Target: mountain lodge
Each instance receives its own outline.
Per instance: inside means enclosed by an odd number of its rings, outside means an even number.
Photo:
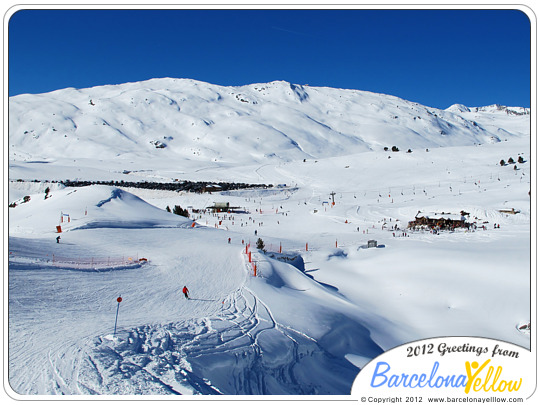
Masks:
[[[470,224],[466,222],[466,218],[462,213],[461,215],[446,213],[435,213],[425,214],[420,216],[420,211],[416,216],[414,221],[410,221],[408,224],[408,229],[429,229],[452,230],[456,228],[469,228]]]

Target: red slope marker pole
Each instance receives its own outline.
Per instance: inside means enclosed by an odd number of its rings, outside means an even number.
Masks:
[[[115,338],[117,326],[117,321],[119,309],[120,301],[121,303],[122,299],[123,298],[119,297],[117,299],[117,308],[115,322],[113,338],[114,336]]]

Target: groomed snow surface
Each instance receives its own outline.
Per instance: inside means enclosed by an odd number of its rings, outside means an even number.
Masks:
[[[9,211],[9,382],[14,391],[21,394],[348,394],[361,366],[384,351],[408,341],[437,336],[476,336],[496,338],[530,348],[529,336],[516,328],[530,321],[530,216],[528,155],[518,171],[498,165],[499,157],[527,151],[525,143],[442,149],[415,154],[368,153],[342,158],[254,168],[252,175],[296,179],[285,187],[209,194],[195,194],[95,186],[66,189],[54,184],[11,181],[11,200],[19,203]],[[404,229],[419,211],[457,214],[463,209],[478,227],[475,231],[412,232]],[[222,201],[242,208],[241,213],[192,213],[190,220],[165,211],[165,206],[203,208]],[[259,273],[255,278],[246,253],[246,244]],[[254,247],[259,236],[266,243],[266,254]],[[123,299],[119,307],[117,331],[113,337],[118,296]],[[180,291],[185,284],[190,289],[192,299],[186,300]],[[368,240],[377,240],[378,248],[367,248]],[[477,157],[470,165],[462,164],[471,154]],[[46,199],[44,190],[48,185],[51,191]],[[517,214],[500,213],[513,208]],[[333,190],[336,206],[330,204]],[[22,203],[24,194],[32,198]]]

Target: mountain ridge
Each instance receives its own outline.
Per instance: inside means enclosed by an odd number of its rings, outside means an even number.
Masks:
[[[529,109],[496,105],[481,107],[467,107],[456,104],[445,110],[429,107],[394,96],[365,91],[294,84],[282,80],[238,86],[221,86],[191,79],[157,78],[144,81],[79,89],[69,88],[36,95],[27,94],[10,97],[9,119],[10,159],[17,161],[91,156],[105,158],[157,157],[177,162],[202,161],[237,164],[263,163],[267,158],[287,162],[305,159],[315,159],[378,150],[394,146],[404,150],[501,142],[505,137],[528,135]]]

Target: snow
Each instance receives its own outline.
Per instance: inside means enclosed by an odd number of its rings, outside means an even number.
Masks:
[[[509,114],[497,107],[482,109],[460,106],[444,111],[373,93],[293,85],[281,82],[226,88],[189,80],[157,79],[145,82],[78,90],[66,89],[39,96],[18,96],[10,99],[9,202],[17,205],[9,210],[9,385],[20,395],[158,395],[183,394],[266,395],[347,395],[361,367],[380,354],[409,341],[438,336],[475,336],[499,339],[530,349],[530,336],[517,328],[531,321],[531,169],[529,115]],[[281,185],[267,189],[258,188],[198,194],[117,186],[64,187],[55,180],[72,179],[146,181],[201,180],[213,184],[224,181]],[[419,212],[460,218],[463,210],[477,229],[433,232],[405,229]],[[189,220],[165,211],[166,206],[203,208],[223,201],[243,210],[232,213],[191,213]],[[523,156],[517,170],[498,161]],[[186,301],[180,289],[186,284],[193,298]],[[255,248],[258,237],[264,241],[266,253]],[[155,148],[151,141],[162,141],[166,148]],[[400,152],[382,150],[398,144]],[[113,334],[117,307],[119,328]],[[368,240],[377,240],[378,247],[368,247]],[[257,267],[256,277],[248,254]],[[515,209],[516,215],[500,211]]]

